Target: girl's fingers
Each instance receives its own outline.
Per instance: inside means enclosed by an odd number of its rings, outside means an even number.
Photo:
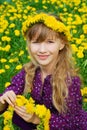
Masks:
[[[28,112],[27,114],[25,108],[20,107],[16,106],[14,109],[17,114],[22,118],[25,120],[27,115],[28,115]]]
[[[32,120],[31,119],[33,115],[33,114],[24,113],[19,111],[15,109],[15,112],[24,120],[28,122],[30,121],[28,120]]]
[[[24,106],[18,107],[20,106],[15,106],[15,110],[18,111],[20,111],[22,113],[26,113],[26,108]]]
[[[6,100],[5,100],[7,103],[13,107],[14,107],[14,105],[11,101],[9,97],[6,97]]]
[[[1,96],[0,98],[0,102],[3,104],[5,104],[5,102]]]
[[[17,106],[16,105],[14,109],[16,113],[24,119],[26,119],[31,118],[33,114],[29,114],[26,112],[26,108],[23,106],[19,107]]]
[[[8,96],[13,104],[14,104],[16,99],[16,95],[12,90],[9,95],[8,93]]]
[[[15,108],[16,109],[14,109],[17,114],[21,117],[23,118],[25,114],[26,113],[22,112]]]
[[[29,114],[26,112],[26,108],[23,106],[20,107],[16,106],[15,105],[14,109],[17,114],[24,120],[27,122],[32,122],[32,118],[34,114],[32,113],[33,114]]]
[[[5,93],[4,92],[3,96],[0,97],[0,101],[3,105],[6,101],[9,105],[14,106],[15,105],[16,95],[13,91],[9,91]]]

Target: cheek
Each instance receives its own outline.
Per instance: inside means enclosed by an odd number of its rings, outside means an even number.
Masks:
[[[38,47],[33,45],[30,45],[30,49],[32,53],[34,53],[38,51]]]
[[[59,47],[57,46],[51,46],[53,47],[49,47],[49,49],[51,53],[55,53],[56,54],[57,52],[57,55],[59,51]]]

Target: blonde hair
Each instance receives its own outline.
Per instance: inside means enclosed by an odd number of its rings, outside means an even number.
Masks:
[[[63,45],[64,44],[65,44],[63,49],[59,51],[57,62],[57,64],[55,66],[54,73],[52,75],[52,79],[51,81],[53,93],[52,94],[52,98],[54,107],[58,110],[59,113],[66,112],[67,110],[67,105],[65,99],[66,98],[68,97],[68,84],[66,79],[68,78],[71,79],[71,75],[72,77],[75,73],[73,65],[71,61],[72,61],[72,56],[70,44],[69,44],[67,39],[65,35],[52,30],[42,23],[36,23],[30,28],[29,29],[26,35],[28,46],[30,56],[31,54],[32,60],[32,61],[24,66],[26,73],[26,83],[24,93],[26,93],[32,89],[33,88],[32,84],[35,73],[36,67],[37,69],[38,64],[34,58],[31,51],[30,52],[29,43],[35,36],[37,41],[37,42],[41,42],[45,40],[48,36],[52,38],[60,38]]]

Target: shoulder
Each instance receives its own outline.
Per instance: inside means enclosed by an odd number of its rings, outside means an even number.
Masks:
[[[81,84],[81,78],[78,76],[73,76],[71,79],[71,86],[75,87],[78,88],[76,87],[80,88]]]
[[[15,82],[16,80],[16,82],[20,80],[23,81],[24,81],[25,77],[25,71],[23,67],[21,70],[12,77],[12,82]]]
[[[14,75],[13,77],[21,77],[25,76],[25,69],[23,67],[19,72]]]
[[[25,69],[23,67],[16,75],[17,76],[21,76],[19,77],[25,76]]]
[[[80,77],[76,75],[77,76],[72,76],[67,78],[66,82],[69,87],[70,88],[74,88],[72,87],[76,88],[74,87],[79,87],[79,89],[82,83],[81,78]]]
[[[71,78],[71,85],[69,87],[69,92],[70,96],[74,96],[76,100],[77,98],[77,100],[81,99],[81,80],[79,76],[75,76]]]
[[[81,78],[78,76],[74,76],[72,77],[71,78],[72,83],[75,87],[76,85],[80,86],[81,84]]]
[[[81,78],[78,76],[70,76],[72,77],[68,77],[66,81],[66,82],[69,87],[74,86],[74,87],[79,86],[80,88],[82,81],[81,83]]]

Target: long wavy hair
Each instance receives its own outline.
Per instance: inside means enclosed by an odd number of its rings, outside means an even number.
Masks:
[[[53,92],[52,93],[52,101],[54,106],[58,111],[60,113],[65,112],[67,111],[67,107],[66,100],[65,100],[68,96],[68,86],[67,78],[70,79],[70,83],[72,82],[71,79],[71,77],[75,75],[75,70],[74,66],[72,62],[72,53],[70,44],[67,39],[65,35],[60,33],[56,32],[53,30],[49,28],[42,23],[36,23],[30,28],[26,34],[27,44],[29,53],[31,57],[32,61],[24,65],[24,66],[26,73],[26,80],[24,93],[26,93],[32,90],[33,88],[32,84],[36,69],[39,65],[36,60],[34,58],[30,49],[30,41],[35,38],[36,42],[41,42],[45,40],[49,37],[54,38],[52,39],[60,38],[62,43],[63,45],[64,43],[64,48],[61,50],[60,50],[58,55],[57,62],[54,67],[54,73],[52,75],[52,80],[50,81],[51,83]]]

